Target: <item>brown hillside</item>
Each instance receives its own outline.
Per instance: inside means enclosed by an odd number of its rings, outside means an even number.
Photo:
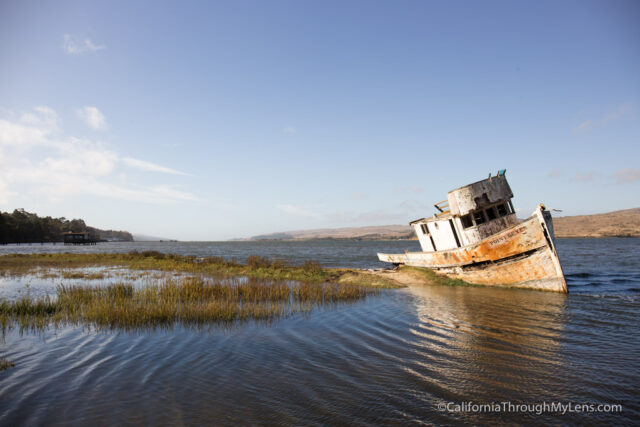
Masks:
[[[635,208],[602,214],[577,216],[554,217],[553,220],[556,237],[640,237],[640,208]],[[334,239],[379,240],[400,239],[416,239],[413,230],[407,225],[390,225],[386,226],[371,226],[329,229],[301,230],[267,234],[253,237],[246,240],[301,240]]]
[[[640,208],[636,208],[600,214],[576,216],[558,217],[553,218],[555,233],[555,237],[640,237]]]
[[[413,230],[407,225],[390,225],[386,226],[372,226],[326,229],[302,230],[292,231],[255,236],[249,240],[305,240],[328,239],[347,239],[370,240],[405,239],[411,239],[414,237]]]

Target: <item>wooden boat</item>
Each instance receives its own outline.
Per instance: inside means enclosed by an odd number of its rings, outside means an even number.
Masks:
[[[516,217],[512,202],[513,194],[506,179],[505,170],[500,170],[497,175],[451,191],[447,194],[447,199],[434,205],[439,212],[432,217],[411,221],[423,252],[409,252],[402,254],[377,254],[381,261],[392,263],[396,266],[403,265],[428,268],[451,277],[461,279],[469,283],[495,286],[527,288],[567,293],[566,281],[555,249],[553,225],[550,212],[541,203],[529,218],[520,223]]]

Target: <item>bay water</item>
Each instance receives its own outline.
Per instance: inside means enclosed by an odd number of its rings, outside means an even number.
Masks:
[[[267,324],[254,322],[195,330],[180,327],[151,331],[97,331],[68,326],[36,333],[7,330],[0,345],[0,354],[17,365],[0,373],[0,425],[206,424],[349,425],[396,424],[470,424],[491,423],[499,425],[564,424],[636,424],[640,422],[640,359],[640,239],[557,239],[557,249],[568,281],[569,295],[523,290],[436,286],[416,286],[388,291],[355,303],[319,308]],[[399,252],[419,250],[416,241],[326,241],[292,242],[152,242],[106,243],[93,246],[19,245],[0,246],[0,254],[39,252],[121,252],[152,250],[183,255],[221,256],[242,261],[252,254],[299,263],[312,259],[327,267],[382,268],[375,252]],[[24,284],[41,289],[68,282],[63,278],[44,279],[0,276],[0,296],[14,299]]]

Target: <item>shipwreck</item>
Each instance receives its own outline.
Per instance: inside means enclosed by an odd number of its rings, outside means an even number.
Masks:
[[[378,253],[378,258],[395,266],[404,265],[425,268],[474,284],[535,289],[567,293],[567,286],[555,246],[553,225],[550,212],[541,203],[530,217],[520,222],[517,218],[512,202],[513,194],[506,178],[506,170],[500,170],[497,175],[450,191],[446,200],[436,203],[437,214],[410,222],[421,245],[422,252],[407,252],[403,254],[392,254]]]

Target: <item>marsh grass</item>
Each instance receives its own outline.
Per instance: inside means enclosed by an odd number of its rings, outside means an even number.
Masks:
[[[287,282],[256,279],[247,280],[231,279],[223,280],[198,277],[186,277],[181,279],[167,278],[138,287],[128,283],[116,283],[105,286],[75,285],[58,285],[55,299],[48,296],[32,297],[29,292],[14,301],[0,300],[0,323],[3,333],[9,328],[17,325],[21,331],[40,331],[51,325],[81,324],[98,329],[119,329],[123,330],[169,328],[176,324],[193,327],[215,324],[230,324],[234,322],[252,320],[269,322],[299,312],[307,312],[316,307],[344,302],[356,301],[380,292],[379,289],[350,284]]]
[[[100,280],[105,278],[106,276],[104,272],[92,272],[84,271],[77,269],[72,270],[66,270],[61,273],[62,278],[67,279],[73,279],[94,280]]]
[[[38,274],[38,277],[42,279],[51,279],[58,278],[59,276],[58,272],[46,270]]]
[[[379,288],[387,288],[391,289],[395,288],[404,287],[392,279],[378,275],[368,274],[364,272],[356,270],[338,270],[334,280],[342,284],[362,286],[369,286]]]
[[[147,251],[141,252],[133,251],[125,254],[107,253],[81,254],[64,253],[48,254],[15,254],[0,256],[0,269],[4,274],[21,275],[30,273],[39,268],[53,268],[68,269],[99,266],[120,266],[137,270],[156,270],[222,276],[226,277],[243,276],[252,278],[282,280],[294,280],[308,282],[322,282],[328,280],[330,273],[316,263],[308,262],[301,266],[290,265],[282,260],[265,258],[253,255],[249,257],[245,265],[237,262],[219,257],[205,257],[185,256],[170,254],[165,254],[155,251]],[[78,276],[73,278],[87,278]]]
[[[4,358],[0,358],[0,371],[2,371],[15,366],[15,363],[12,362]]]
[[[70,253],[16,254],[0,256],[0,272],[13,275],[27,274],[36,269],[77,269],[91,267],[117,266],[139,271],[135,274],[139,277],[146,275],[158,278],[157,272],[183,273],[189,275],[201,275],[220,278],[241,276],[254,279],[291,280],[307,283],[321,283],[329,281],[366,286],[377,286],[387,288],[401,287],[396,282],[372,275],[353,269],[325,269],[318,262],[308,261],[301,265],[292,265],[283,260],[266,258],[254,255],[248,257],[246,264],[219,257],[201,257],[166,254],[155,251],[147,251],[141,252],[133,251],[125,254],[109,253],[75,254]],[[68,272],[69,278],[85,279],[98,278],[100,273]],[[97,277],[90,277],[92,273]]]

